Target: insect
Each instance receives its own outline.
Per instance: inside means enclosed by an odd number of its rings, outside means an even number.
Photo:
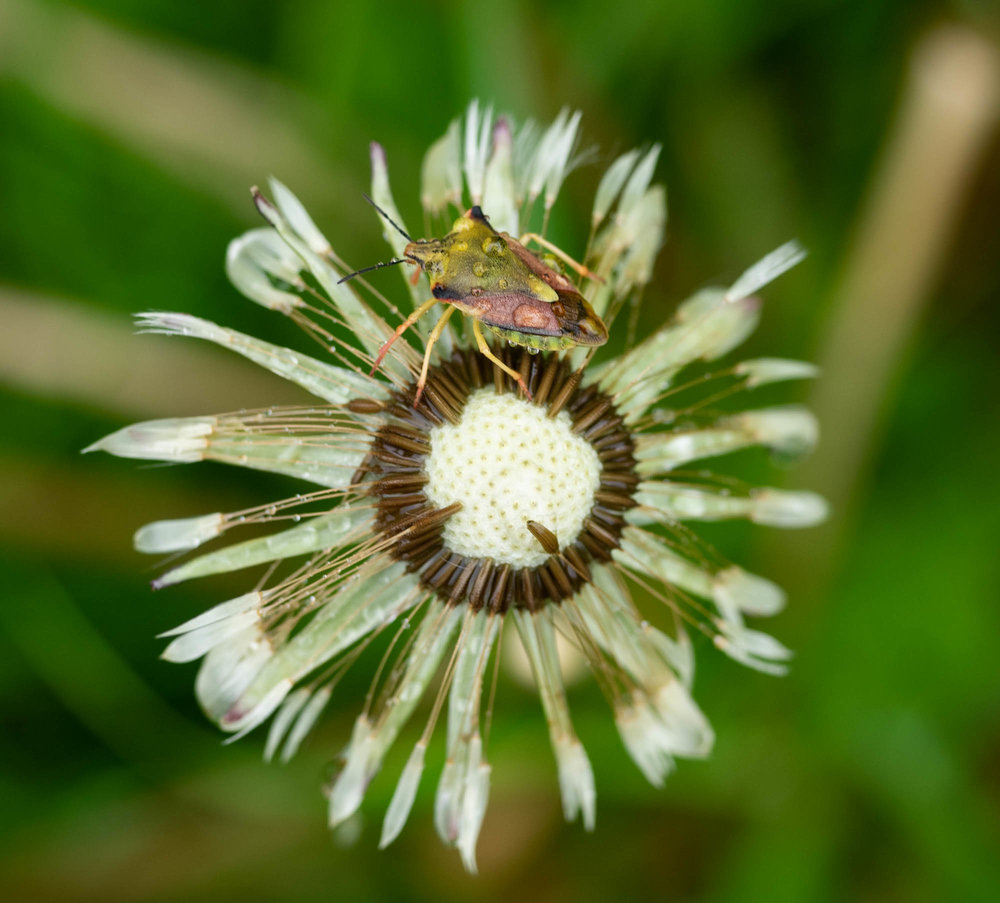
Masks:
[[[571,260],[540,236],[529,234],[518,241],[506,233],[496,232],[479,206],[473,206],[455,221],[450,232],[442,238],[414,240],[368,197],[378,212],[409,241],[402,256],[346,275],[340,282],[377,268],[408,262],[417,264],[429,277],[432,297],[409,315],[380,350],[371,372],[376,371],[393,343],[439,301],[448,306],[429,334],[420,376],[417,382],[414,406],[419,402],[426,381],[432,349],[456,309],[472,319],[472,329],[479,351],[515,381],[530,399],[530,393],[521,375],[503,362],[490,349],[483,332],[483,325],[506,342],[533,350],[561,350],[576,346],[600,346],[609,339],[605,324],[569,279],[531,252],[522,241],[534,241],[566,261],[586,278],[596,279],[595,274]]]

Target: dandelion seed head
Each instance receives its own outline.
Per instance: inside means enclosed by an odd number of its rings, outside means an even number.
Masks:
[[[595,826],[597,790],[589,759],[573,728],[559,649],[568,646],[590,667],[607,699],[626,752],[657,787],[681,758],[709,755],[715,734],[691,695],[697,633],[736,662],[769,674],[785,673],[791,650],[745,621],[776,614],[786,602],[780,587],[733,564],[700,540],[687,523],[737,518],[783,528],[810,526],[827,514],[823,500],[811,493],[747,485],[698,464],[754,445],[787,455],[806,453],[819,437],[815,419],[803,408],[737,406],[757,386],[814,376],[815,367],[779,358],[760,358],[684,382],[684,367],[716,360],[740,343],[759,322],[762,288],[803,256],[791,242],[754,265],[730,289],[706,288],[681,305],[673,319],[619,356],[590,364],[593,349],[538,340],[483,321],[496,334],[491,350],[445,317],[434,329],[418,321],[416,331],[437,341],[424,363],[406,339],[382,345],[407,312],[365,280],[342,280],[348,270],[293,192],[272,179],[269,200],[256,189],[253,202],[269,224],[232,242],[225,267],[247,298],[295,321],[334,360],[318,359],[185,314],[150,312],[138,317],[142,332],[200,338],[236,352],[313,393],[312,405],[160,420],[126,427],[87,448],[138,459],[186,463],[207,460],[285,475],[311,485],[310,490],[234,512],[155,522],[136,532],[136,548],[158,554],[214,547],[174,566],[153,583],[157,589],[208,575],[257,568],[246,592],[169,631],[164,658],[175,663],[202,659],[194,690],[206,714],[235,739],[269,720],[265,757],[286,761],[301,746],[345,673],[384,630],[392,637],[328,793],[330,827],[354,825],[366,791],[422,700],[428,711],[385,814],[379,846],[393,842],[417,803],[422,775],[435,761],[435,724],[444,759],[433,806],[435,827],[469,871],[476,871],[476,845],[489,798],[491,769],[483,687],[494,669],[505,626],[519,639],[545,714],[565,816]],[[560,185],[579,162],[580,115],[564,109],[551,126],[522,125],[474,102],[424,157],[421,197],[429,218],[481,202],[496,228],[514,235],[539,227],[537,263],[554,284],[572,287],[607,325],[648,286],[666,222],[665,190],[652,182],[660,147],[622,154],[599,182],[577,283],[570,283],[546,261],[574,259],[543,234]],[[373,144],[371,196],[388,217],[402,224],[390,189],[387,154]],[[633,597],[633,587],[667,608],[668,617],[647,618]],[[405,282],[414,310],[427,305],[427,279]],[[267,522],[275,532],[225,544],[222,537]],[[395,257],[408,239],[388,229]]]

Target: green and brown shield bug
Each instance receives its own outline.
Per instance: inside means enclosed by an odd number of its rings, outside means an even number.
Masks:
[[[539,236],[530,233],[519,240],[495,230],[479,206],[473,206],[455,221],[450,232],[442,238],[414,240],[380,208],[367,198],[381,215],[409,241],[402,256],[347,275],[340,282],[369,270],[406,262],[416,263],[428,276],[433,297],[413,311],[380,350],[371,372],[375,371],[396,339],[440,301],[448,306],[429,335],[413,406],[419,402],[427,376],[432,348],[455,309],[472,318],[473,332],[480,352],[516,381],[526,395],[531,396],[520,374],[501,361],[490,348],[482,331],[484,325],[506,342],[536,351],[555,351],[577,346],[600,346],[608,340],[607,327],[569,278],[541,260],[524,245],[528,241],[536,242],[561,257],[585,277],[596,278],[589,270],[571,260]]]

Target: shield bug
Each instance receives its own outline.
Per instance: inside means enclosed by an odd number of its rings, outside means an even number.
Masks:
[[[372,373],[378,368],[392,344],[439,301],[448,305],[429,335],[413,405],[418,404],[426,380],[432,348],[455,309],[470,317],[479,351],[516,381],[525,394],[531,396],[520,374],[498,359],[485,340],[483,325],[506,342],[533,350],[561,350],[576,346],[600,346],[608,340],[607,327],[570,280],[530,251],[523,242],[534,241],[559,256],[587,278],[597,278],[593,273],[568,258],[541,237],[530,233],[520,241],[495,230],[479,206],[473,206],[455,221],[450,232],[442,238],[414,240],[380,208],[367,198],[381,215],[409,241],[402,256],[344,276],[341,283],[363,272],[400,263],[415,263],[429,276],[432,297],[413,311],[383,346],[375,360]]]

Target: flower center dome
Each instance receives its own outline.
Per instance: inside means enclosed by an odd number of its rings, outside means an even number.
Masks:
[[[601,460],[591,444],[573,431],[571,418],[565,410],[550,418],[545,408],[510,394],[498,394],[489,386],[470,394],[458,423],[438,425],[429,431],[431,451],[423,464],[428,481],[423,491],[434,506],[443,507],[459,502],[463,507],[445,523],[442,539],[451,550],[471,558],[486,558],[518,568],[539,566],[550,556],[526,525],[533,520],[555,534],[561,549],[575,541],[592,509],[601,480]]]

